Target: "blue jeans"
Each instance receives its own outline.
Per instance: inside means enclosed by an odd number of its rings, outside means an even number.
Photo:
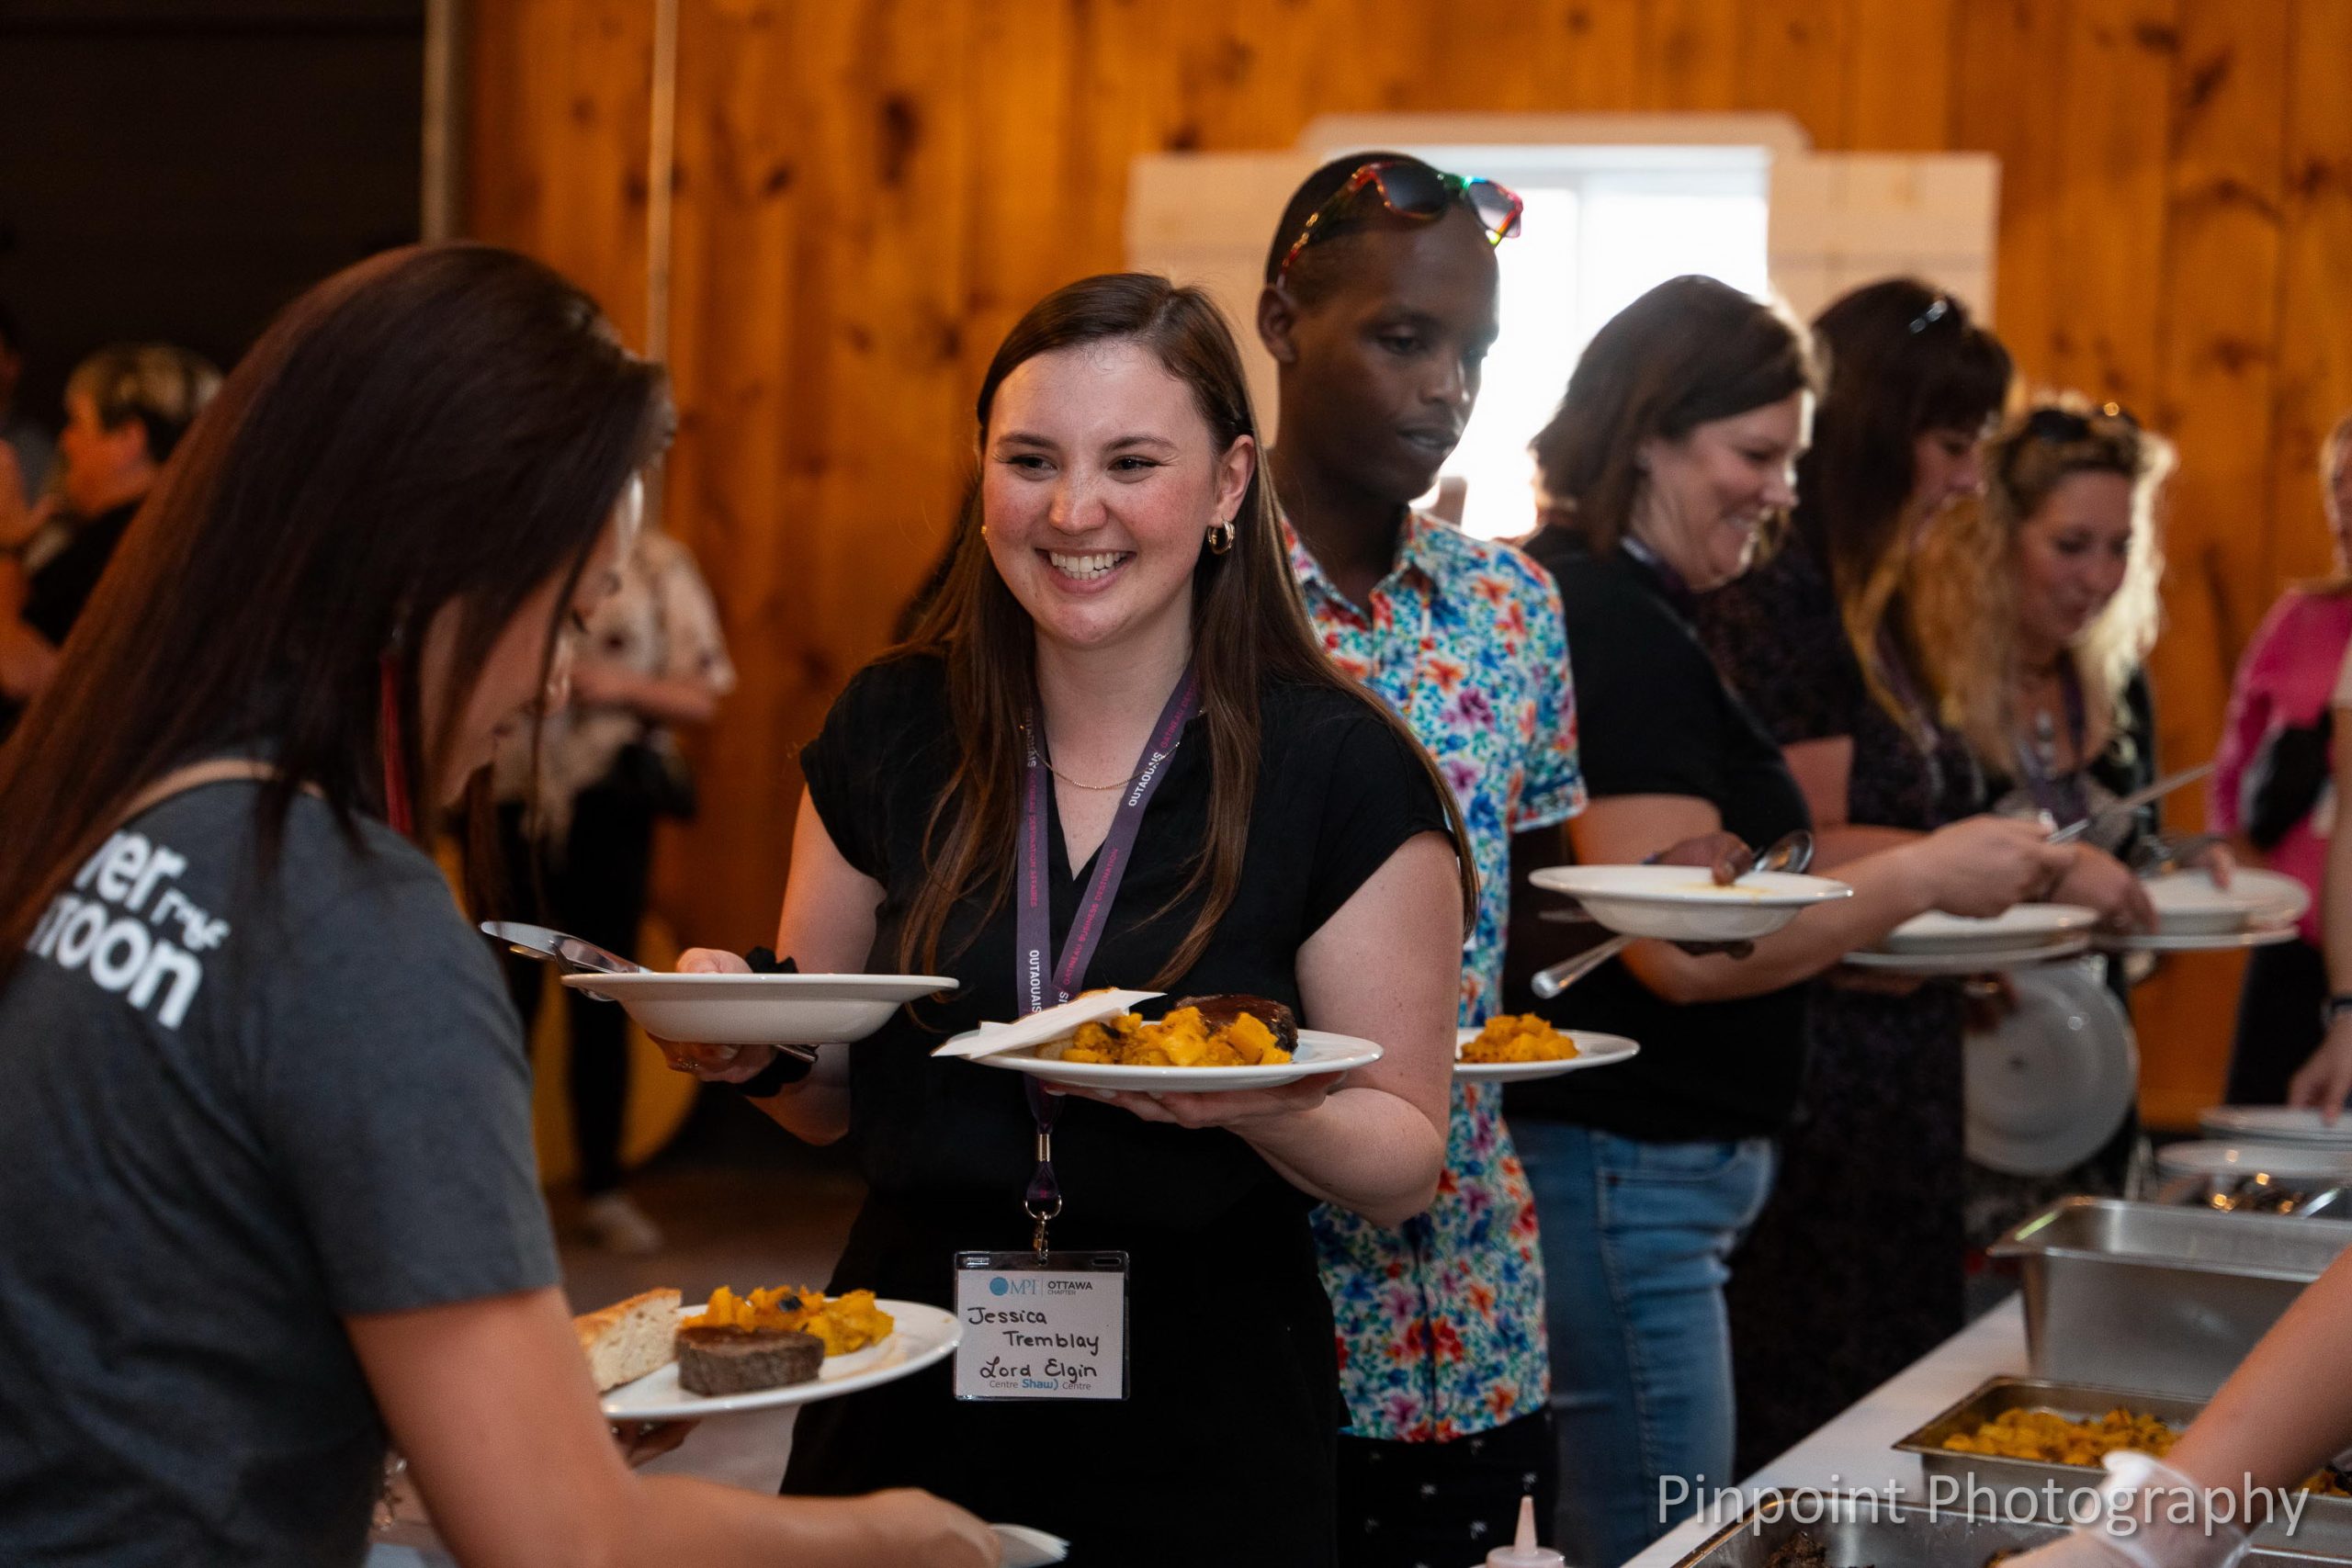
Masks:
[[[1702,1488],[1733,1484],[1734,1411],[1728,1327],[1724,1295],[1730,1254],[1762,1207],[1773,1179],[1771,1141],[1646,1143],[1567,1123],[1527,1117],[1510,1123],[1535,1198],[1546,1277],[1553,1408],[1561,1458],[1554,1545],[1579,1568],[1613,1568],[1630,1559],[1694,1508]],[[1660,1482],[1670,1476],[1688,1481],[1692,1499],[1661,1520]]]

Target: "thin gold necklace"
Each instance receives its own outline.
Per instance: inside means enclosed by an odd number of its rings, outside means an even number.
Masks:
[[[1106,784],[1089,784],[1076,779],[1063,773],[1052,763],[1049,752],[1042,743],[1044,739],[1041,732],[1034,737],[1039,743],[1040,759],[1054,777],[1080,790],[1098,793],[1119,789],[1131,783],[1141,771],[1140,767],[1125,778]]]

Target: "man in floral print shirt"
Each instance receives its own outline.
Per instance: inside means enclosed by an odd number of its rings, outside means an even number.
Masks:
[[[1489,234],[1470,205],[1417,161],[1364,153],[1324,166],[1294,197],[1271,250],[1257,327],[1280,368],[1280,443],[1270,459],[1294,565],[1311,619],[1335,662],[1393,705],[1429,750],[1457,795],[1479,864],[1479,913],[1465,948],[1459,1021],[1475,1025],[1498,1009],[1511,833],[1560,822],[1583,806],[1560,601],[1550,576],[1510,547],[1472,539],[1408,504],[1430,488],[1467,421],[1497,325],[1498,271]],[[1510,1534],[1522,1492],[1549,1494],[1553,1470],[1541,1273],[1532,1202],[1492,1087],[1456,1087],[1446,1172],[1431,1210],[1396,1230],[1327,1207],[1316,1216],[1325,1281],[1334,1304],[1350,1426],[1341,1444],[1340,1551],[1351,1565],[1473,1562]],[[1432,212],[1396,211],[1392,189],[1347,189],[1359,168],[1395,158],[1419,188],[1450,192]]]

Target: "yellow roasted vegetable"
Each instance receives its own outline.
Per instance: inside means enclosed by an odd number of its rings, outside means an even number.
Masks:
[[[1459,1058],[1464,1063],[1482,1064],[1515,1063],[1570,1059],[1580,1054],[1572,1038],[1536,1014],[1498,1016],[1488,1021],[1476,1037],[1463,1046]]]

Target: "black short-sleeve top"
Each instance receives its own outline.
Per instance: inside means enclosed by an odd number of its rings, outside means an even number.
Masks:
[[[1596,557],[1564,529],[1546,528],[1528,549],[1560,582],[1577,694],[1580,750],[1590,798],[1646,795],[1692,796],[1714,805],[1725,828],[1758,848],[1811,822],[1805,802],[1775,742],[1726,683],[1700,641],[1678,596],[1654,570],[1621,549]],[[1804,987],[1723,1002],[1679,1006],[1660,998],[1614,962],[1550,1001],[1528,1003],[1564,1025],[1622,1033],[1641,1043],[1643,1054],[1621,1066],[1513,1089],[1509,1101],[1513,1115],[1542,1115],[1652,1141],[1728,1139],[1773,1134],[1785,1122],[1799,1091],[1804,1058]]]
[[[1298,950],[1408,838],[1447,829],[1433,777],[1408,740],[1385,722],[1370,699],[1338,689],[1267,682],[1261,690],[1262,739],[1240,887],[1200,958],[1168,995],[1252,992],[1299,1009]],[[944,936],[938,971],[964,982],[957,993],[901,1010],[883,1031],[849,1047],[853,1142],[869,1185],[886,1196],[987,1192],[1015,1201],[1032,1172],[1035,1138],[1020,1074],[929,1055],[952,1033],[1017,1016],[1013,906],[974,897],[958,908]],[[944,666],[932,656],[878,661],[855,676],[801,758],[811,801],[840,852],[884,889],[868,968],[894,973],[904,919],[930,869],[922,857],[926,827],[955,761]],[[1115,1108],[1074,1098],[1062,1101],[1055,1130],[1055,1166],[1072,1211],[1182,1230],[1209,1224],[1238,1202],[1307,1202],[1235,1134],[1147,1122]],[[1212,773],[1207,721],[1193,718],[1149,802],[1106,929],[1081,986],[1145,988],[1190,929],[1204,894],[1183,892],[1206,836]],[[1070,867],[1057,812],[1048,823],[1051,933],[1057,953],[1092,865]]]

